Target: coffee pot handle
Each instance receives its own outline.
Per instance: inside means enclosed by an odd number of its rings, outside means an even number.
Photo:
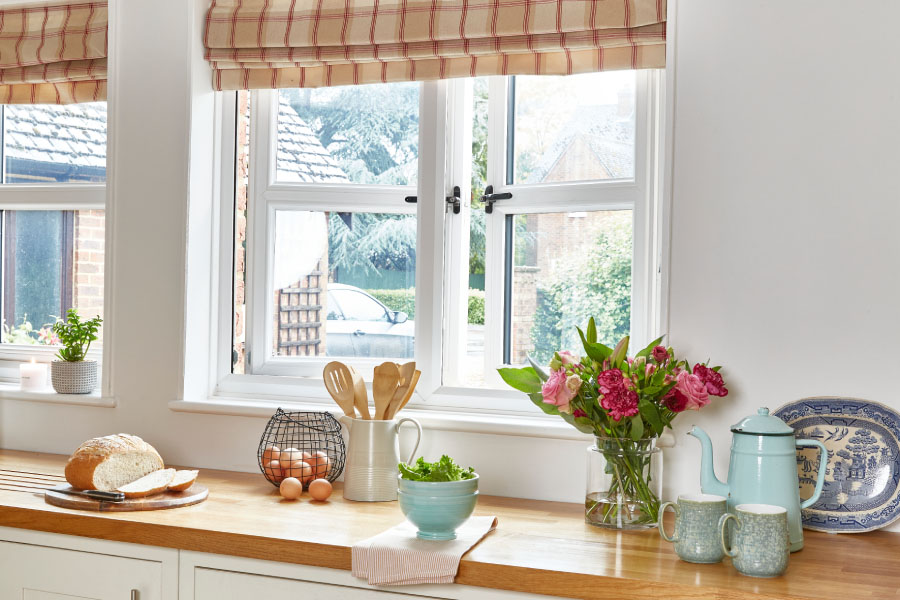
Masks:
[[[806,500],[801,503],[800,508],[803,509],[807,508],[816,502],[819,498],[823,489],[829,457],[827,449],[823,443],[816,440],[801,439],[796,441],[796,447],[814,447],[818,449],[820,454],[820,459],[816,484],[813,494]]]
[[[411,418],[405,417],[398,420],[396,427],[396,431],[398,432],[401,425],[405,422],[410,422],[414,424],[417,430],[417,436],[416,441],[412,450],[409,456],[408,460],[405,460],[406,464],[410,464],[417,450],[419,444],[421,440],[422,432],[422,428],[418,421]]]

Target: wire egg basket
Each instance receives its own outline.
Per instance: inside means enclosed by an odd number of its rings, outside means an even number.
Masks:
[[[267,424],[258,446],[258,463],[261,471],[269,482],[278,487],[285,477],[295,477],[301,480],[306,488],[313,479],[324,478],[333,482],[343,473],[346,455],[345,446],[339,422],[329,412],[286,412],[279,407]]]

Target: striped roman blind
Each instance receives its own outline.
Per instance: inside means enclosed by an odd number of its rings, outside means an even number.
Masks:
[[[51,103],[60,104],[101,100],[106,98],[107,48],[107,2],[62,2],[38,5],[8,5],[0,8],[0,104]]]
[[[205,37],[207,58],[214,68],[214,87],[221,90],[331,86],[383,82],[414,81],[473,76],[518,74],[566,74],[621,69],[659,68],[665,66],[666,0],[213,0],[208,12]]]

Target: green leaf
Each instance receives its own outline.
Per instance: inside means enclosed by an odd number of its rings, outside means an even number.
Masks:
[[[503,380],[510,386],[517,390],[529,394],[541,391],[542,381],[533,367],[525,367],[523,368],[499,368],[498,372]]]
[[[635,355],[635,358],[643,356],[649,356],[654,348],[661,343],[665,336],[661,336],[655,340]]]
[[[464,470],[447,455],[443,455],[437,462],[428,463],[421,456],[412,467],[402,463],[398,463],[398,469],[404,479],[419,481],[442,482],[465,480],[475,478],[474,470],[470,467]]]
[[[595,343],[589,342],[581,328],[576,328],[581,338],[586,354],[592,359],[601,363],[605,361],[611,355],[613,351],[612,349],[600,343]]]
[[[559,411],[557,406],[543,402],[543,397],[541,393],[532,393],[528,395],[532,402],[540,408],[544,413],[557,416],[561,414]]]
[[[638,407],[641,415],[650,425],[656,435],[661,435],[665,426],[659,414],[657,406],[651,402],[641,402]]]
[[[640,415],[631,416],[631,438],[636,441],[642,438],[644,431],[643,421]]]
[[[613,352],[610,360],[613,365],[619,365],[627,356],[627,354],[630,336],[625,336],[616,346]]]
[[[560,416],[568,423],[574,427],[579,431],[583,433],[593,433],[594,429],[589,419],[583,418],[575,418],[572,414],[566,413],[559,413]]]
[[[539,365],[533,360],[531,356],[528,356],[527,359],[529,363],[535,372],[542,381],[545,382],[549,379],[549,374]]]
[[[597,342],[597,335],[596,324],[594,318],[590,317],[587,327],[586,337],[588,342],[593,344]]]

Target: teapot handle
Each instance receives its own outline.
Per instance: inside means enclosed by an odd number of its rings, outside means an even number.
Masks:
[[[818,448],[820,455],[820,459],[816,485],[813,494],[806,500],[801,503],[800,508],[803,509],[807,508],[816,502],[819,498],[821,494],[825,480],[829,456],[828,451],[822,442],[815,440],[806,440],[802,439],[796,441],[796,447],[814,447]]]

